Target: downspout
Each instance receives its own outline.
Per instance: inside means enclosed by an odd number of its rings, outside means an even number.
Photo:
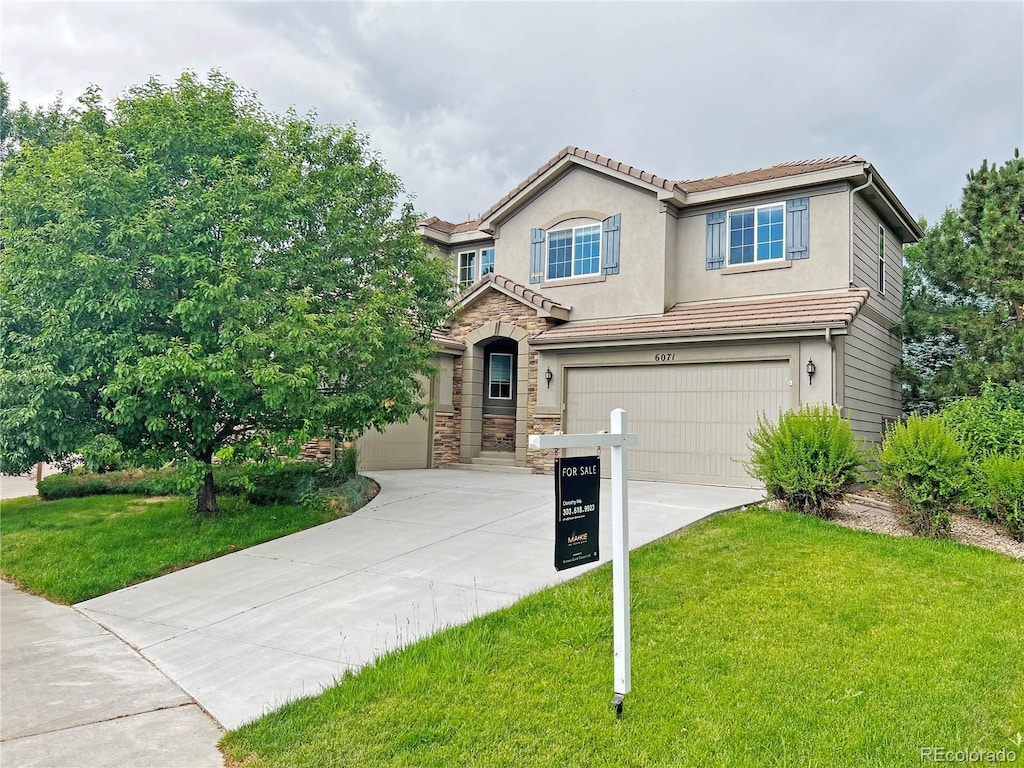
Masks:
[[[848,287],[854,287],[854,262],[853,245],[854,241],[853,226],[853,211],[855,194],[873,184],[870,164],[865,164],[865,172],[868,180],[860,186],[853,188],[850,193],[849,204],[849,217],[848,222],[849,244],[848,260],[849,266],[849,276]]]
[[[836,381],[836,365],[837,359],[835,347],[830,327],[826,327],[824,332],[825,340],[829,347],[830,351],[830,377],[831,399],[832,405],[840,408],[840,414],[842,411],[842,405],[836,403],[837,396]]]

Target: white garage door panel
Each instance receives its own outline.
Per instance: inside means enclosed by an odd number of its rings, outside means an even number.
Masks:
[[[359,452],[359,466],[361,470],[404,469],[427,468],[429,455],[429,423],[423,416],[414,416],[406,423],[392,424],[382,432],[368,431],[355,442]]]
[[[765,413],[772,417],[789,407],[788,363],[784,361],[567,369],[567,433],[594,432],[609,429],[609,412],[615,408],[626,408],[631,431],[640,434],[640,445],[629,452],[630,477],[641,479],[748,486],[756,485],[742,465],[749,457],[749,432],[756,427],[758,414]]]

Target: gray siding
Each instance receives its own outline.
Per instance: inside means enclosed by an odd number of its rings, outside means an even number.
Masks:
[[[901,411],[901,389],[893,369],[901,358],[901,341],[885,328],[861,314],[854,321],[845,342],[843,402],[846,414],[851,421],[855,432],[867,443],[876,444],[880,442],[885,420],[899,418]]]
[[[867,305],[895,323],[899,321],[901,307],[903,275],[902,245],[896,235],[885,224],[886,274],[886,290],[883,297],[878,291],[878,230],[882,220],[859,193],[854,199],[853,232],[853,282],[856,287],[867,287],[872,291]]]

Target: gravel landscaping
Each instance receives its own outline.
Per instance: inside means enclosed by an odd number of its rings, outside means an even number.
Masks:
[[[865,530],[897,536],[909,536],[913,535],[886,501],[871,492],[848,495],[846,501],[836,510],[831,519],[835,522],[850,528]],[[954,515],[951,526],[951,538],[965,544],[984,548],[1024,560],[1024,542],[1015,541],[1002,526],[986,522],[974,517],[962,515]]]

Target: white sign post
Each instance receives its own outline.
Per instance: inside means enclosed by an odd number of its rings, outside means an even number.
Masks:
[[[528,447],[536,449],[597,448],[608,445],[611,449],[613,595],[614,650],[614,696],[612,701],[617,717],[621,717],[624,698],[631,689],[629,546],[628,541],[628,515],[627,446],[639,444],[638,435],[627,433],[627,414],[622,408],[611,411],[611,429],[609,433],[569,435],[530,435]]]

